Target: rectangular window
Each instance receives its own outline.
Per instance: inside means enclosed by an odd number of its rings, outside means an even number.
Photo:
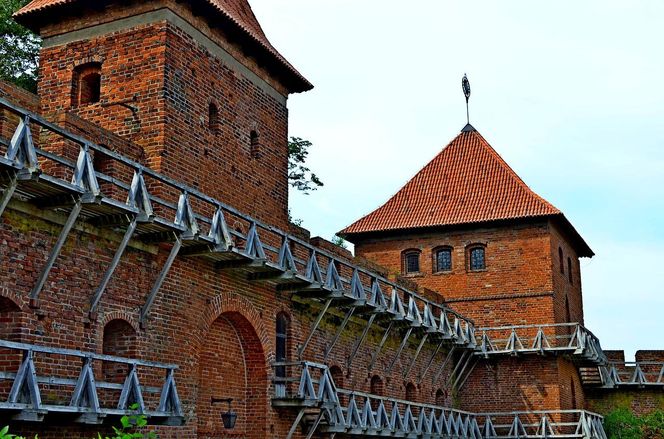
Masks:
[[[413,252],[405,255],[405,263],[406,273],[419,273],[420,269],[419,264],[419,253]]]
[[[452,253],[451,249],[442,249],[437,251],[436,256],[436,271],[439,272],[451,271],[452,267]]]
[[[480,247],[475,247],[470,250],[470,271],[483,270],[486,268],[485,261],[485,252],[484,248]]]

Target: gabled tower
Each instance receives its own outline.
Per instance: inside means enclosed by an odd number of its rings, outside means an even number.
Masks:
[[[532,191],[473,127],[468,124],[460,134],[383,205],[341,231],[340,235],[355,244],[356,253],[441,294],[455,309],[474,319],[478,327],[522,325],[547,325],[571,322],[583,323],[583,315],[579,257],[593,257],[593,252],[562,212]],[[528,377],[524,381],[514,378],[513,387],[503,387],[501,397],[486,395],[486,401],[515,401],[514,411],[533,405],[552,409],[582,407],[582,392],[577,371],[565,360],[552,358],[548,360],[530,360],[522,362],[499,361],[492,372],[478,367],[466,386],[468,393],[481,392],[487,381],[511,377]],[[480,406],[476,410],[498,410],[500,406]],[[569,338],[572,326],[552,330],[567,332]],[[477,403],[477,399],[470,398],[470,405]]]
[[[39,91],[43,114],[55,118],[68,111],[140,144],[142,158],[146,165],[184,181],[242,210],[255,212],[257,216],[281,227],[287,225],[287,98],[290,93],[309,90],[313,87],[269,42],[246,0],[136,1],[35,0],[16,13],[16,19],[40,34],[44,41],[40,64]]]

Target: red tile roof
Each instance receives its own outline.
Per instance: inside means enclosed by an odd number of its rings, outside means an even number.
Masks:
[[[461,133],[382,206],[352,224],[339,233],[351,240],[361,234],[434,227],[553,216],[558,217],[572,229],[573,240],[583,240],[564,217],[561,211],[532,191],[477,131],[468,125]],[[582,241],[580,253],[592,254],[592,250]]]
[[[298,85],[296,91],[307,91],[314,87],[274,48],[267,38],[252,10],[247,0],[203,0],[208,4],[215,8],[224,18],[229,20],[245,34],[256,42],[265,50],[284,68],[297,79]],[[31,17],[45,13],[49,13],[56,7],[75,3],[83,0],[34,0],[14,14],[15,18],[23,23],[30,24]]]

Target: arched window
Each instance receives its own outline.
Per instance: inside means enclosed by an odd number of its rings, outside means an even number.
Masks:
[[[74,69],[72,93],[72,106],[86,105],[96,103],[100,101],[101,91],[101,63],[93,62],[78,66]]]
[[[572,261],[570,257],[567,258],[568,274],[568,279],[570,284],[573,284],[573,278],[572,265]]]
[[[135,330],[127,321],[120,319],[113,319],[104,326],[102,353],[106,355],[110,355],[127,358],[136,358],[137,350],[136,344],[137,338]],[[103,376],[105,381],[118,382],[122,382],[126,377],[129,371],[128,364],[104,361],[102,368]]]
[[[340,367],[335,365],[335,366],[330,367],[329,371],[332,378],[336,387],[339,388],[343,388],[343,373]]]
[[[382,380],[378,375],[374,375],[371,379],[370,384],[370,393],[377,396],[384,396],[384,385]]]
[[[259,158],[260,152],[260,136],[257,130],[252,130],[250,134],[250,151],[251,157],[255,158]]]
[[[289,318],[285,313],[278,313],[276,320],[276,330],[275,353],[277,363],[286,362],[288,358],[288,340]],[[286,392],[286,386],[285,382],[275,384],[275,392],[277,397],[284,397]],[[286,378],[286,366],[280,365],[275,367],[275,376],[278,378]]]
[[[208,127],[211,132],[216,136],[220,133],[220,116],[218,108],[214,103],[209,103],[208,120]]]
[[[478,271],[485,270],[486,266],[485,247],[482,245],[473,245],[468,248],[468,252],[467,256],[468,260],[468,267],[470,271]]]
[[[329,371],[335,386],[338,389],[344,389],[344,379],[342,370],[339,366],[333,365],[335,366],[330,367]],[[348,402],[347,401],[346,397],[343,393],[338,395],[341,404],[344,405]]]
[[[435,397],[435,405],[440,406],[444,406],[448,403],[446,401],[447,397],[446,394],[443,390],[439,388],[436,392]]]
[[[452,270],[452,248],[447,246],[443,247],[440,247],[434,250],[434,262],[433,266],[434,268],[434,272],[448,272]]]
[[[402,259],[403,259],[402,264],[403,265],[402,272],[405,274],[413,274],[420,273],[420,250],[407,250],[403,252]]]
[[[559,247],[558,250],[559,261],[559,265],[560,273],[563,274],[564,274],[564,264],[563,251],[561,247]]]
[[[405,395],[405,400],[410,401],[416,401],[417,399],[417,389],[415,385],[411,382],[410,382],[406,384]]]

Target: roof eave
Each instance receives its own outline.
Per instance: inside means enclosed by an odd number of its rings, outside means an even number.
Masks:
[[[250,42],[254,47],[258,49],[266,62],[271,68],[280,77],[289,93],[299,93],[309,91],[314,88],[313,84],[309,81],[286,60],[280,55],[275,53],[258,40],[230,17],[222,11],[213,8],[225,22],[234,28],[233,30],[243,37],[246,42]],[[54,8],[68,8],[72,6],[76,0],[69,3],[54,5],[48,7],[21,13],[22,9],[13,14],[15,21],[39,35],[42,26],[46,23],[45,18],[50,17]]]
[[[517,222],[525,222],[540,221],[550,219],[559,220],[566,232],[568,232],[579,257],[592,257],[596,255],[580,234],[566,217],[561,213],[522,217],[494,219],[490,220],[473,222],[465,222],[459,223],[409,227],[375,230],[367,230],[359,232],[348,232],[349,226],[336,234],[349,242],[356,244],[366,239],[384,237],[416,232],[422,233],[443,230],[501,225]]]

